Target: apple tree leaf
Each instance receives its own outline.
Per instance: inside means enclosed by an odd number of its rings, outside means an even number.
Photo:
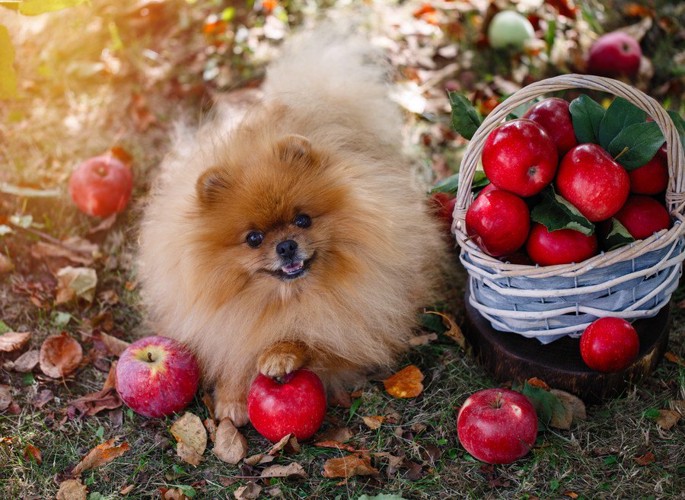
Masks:
[[[531,220],[545,226],[549,232],[562,229],[570,229],[578,231],[588,236],[593,234],[595,230],[594,224],[581,214],[575,206],[554,191],[553,187],[549,185],[542,193],[542,200],[531,210]]]
[[[459,173],[450,176],[436,183],[430,191],[429,193],[431,194],[439,192],[443,192],[453,194],[457,193],[459,185]],[[486,177],[484,172],[479,170],[474,173],[471,189],[476,190],[481,189],[489,184],[490,181]]]
[[[611,219],[612,226],[604,241],[604,245],[607,251],[609,251],[626,245],[635,241],[635,240],[622,223],[615,218]]]
[[[477,110],[472,104],[468,98],[461,94],[456,92],[449,92],[448,96],[451,108],[451,120],[453,129],[463,137],[469,140],[471,139],[482,122],[482,118]]]
[[[598,103],[588,96],[583,94],[572,101],[569,106],[569,110],[572,118],[572,122],[574,130],[578,143],[599,143],[599,130],[600,124],[605,114],[605,109]]]
[[[620,131],[610,143],[606,149],[613,156],[615,160],[629,171],[642,166],[652,159],[664,142],[664,137],[658,125],[654,122],[640,122],[629,125]]]
[[[609,146],[614,139],[625,129],[631,125],[645,122],[647,117],[647,113],[628,101],[617,96],[606,111],[599,125],[599,143],[604,149],[609,150]]]
[[[0,25],[0,99],[14,99],[18,97],[17,84],[17,76],[14,67],[15,52],[7,28],[4,26]]]
[[[544,428],[548,428],[553,420],[560,420],[560,415],[564,415],[569,411],[564,406],[560,399],[553,393],[543,387],[532,385],[525,381],[522,388],[516,389],[529,399],[536,411],[539,423]]]

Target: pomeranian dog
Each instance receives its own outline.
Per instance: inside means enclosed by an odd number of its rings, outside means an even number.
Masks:
[[[418,307],[431,304],[447,249],[443,232],[401,153],[402,113],[387,97],[386,67],[368,42],[319,30],[294,37],[280,58],[268,68],[261,102],[238,118],[219,114],[196,131],[182,131],[166,161],[145,213],[140,236],[139,270],[144,298],[155,330],[185,343],[197,356],[206,386],[213,387],[215,419],[231,418],[237,426],[247,423],[246,395],[258,372],[277,378],[304,366],[319,374],[332,398],[340,398],[346,388],[358,383],[374,369],[389,367],[406,348],[416,326]]]

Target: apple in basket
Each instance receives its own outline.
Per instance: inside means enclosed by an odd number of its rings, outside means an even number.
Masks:
[[[469,454],[481,461],[493,464],[503,464],[510,463],[526,455],[534,445],[538,429],[538,421],[536,412],[532,404],[523,394],[507,389],[492,388],[479,391],[468,397],[458,412],[457,421],[457,430],[459,441]]]
[[[638,195],[631,195],[624,205],[614,217],[625,227],[633,238],[638,239],[644,239],[649,237],[654,233],[664,229],[668,229],[671,224],[670,216],[665,206],[655,199],[648,196]]]
[[[466,231],[470,238],[485,252],[494,257],[499,257],[512,254],[522,247],[527,239],[530,226],[530,214],[526,203],[519,197],[507,191],[498,189],[492,189],[480,194],[469,207],[465,217]]]
[[[585,329],[580,338],[580,349],[581,357],[588,367],[594,370],[607,373],[622,371],[632,364],[638,356],[639,350],[639,337],[634,327],[626,319],[611,317],[605,317],[596,320]]]
[[[511,192],[523,197],[527,197],[535,195],[552,182],[557,169],[558,158],[557,147],[548,133],[537,122],[527,119],[516,119],[507,122],[494,129],[488,136],[483,146],[482,157],[483,170],[488,179],[497,187]]]
[[[573,126],[571,114],[569,110],[569,102],[561,98],[554,97],[543,100],[535,104],[525,113],[523,117],[534,121],[542,126],[555,143],[560,157],[572,148],[577,145],[577,141]]]
[[[630,184],[630,191],[635,194],[654,195],[661,193],[666,190],[668,184],[669,176],[666,159],[662,153],[658,152],[653,158],[644,165],[629,172]]]

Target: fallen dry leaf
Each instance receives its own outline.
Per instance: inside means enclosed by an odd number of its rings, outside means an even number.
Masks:
[[[235,465],[241,460],[246,457],[248,448],[247,441],[243,435],[239,432],[230,419],[226,418],[219,423],[216,435],[216,441],[212,452],[221,460],[227,463]]]
[[[569,430],[572,424],[580,420],[585,420],[587,417],[585,403],[574,395],[564,391],[556,389],[551,389],[550,393],[556,396],[559,401],[564,408],[564,412],[553,412],[549,424],[552,427],[564,430]]]
[[[42,389],[44,390],[39,391],[31,401],[32,405],[36,408],[41,408],[54,399],[54,394],[51,390],[47,389]]]
[[[254,500],[258,498],[263,488],[253,481],[247,482],[247,484],[236,489],[233,494],[236,500]]]
[[[319,441],[313,444],[317,447],[337,449],[347,451],[353,453],[359,451],[354,446],[337,441],[333,440],[326,440],[322,441]]]
[[[423,390],[422,380],[424,379],[424,375],[416,365],[409,365],[385,380],[383,381],[386,391],[392,396],[398,398],[413,398],[419,396]]]
[[[200,418],[196,415],[190,412],[186,412],[171,425],[170,430],[171,433],[177,441],[177,455],[184,461],[195,466],[199,465],[207,445],[207,432]]]
[[[348,478],[359,475],[376,475],[380,472],[372,466],[368,455],[346,455],[348,456],[334,458],[327,460],[324,464],[324,469],[323,476],[329,478]]]
[[[258,454],[245,458],[243,462],[248,465],[251,466],[263,465],[274,461],[276,457],[274,456],[262,453],[258,453]]]
[[[87,487],[81,483],[80,479],[69,479],[61,482],[56,498],[58,500],[86,500],[87,496]]]
[[[660,409],[659,412],[659,416],[656,420],[656,424],[663,430],[670,430],[677,424],[681,417],[680,413],[676,410],[664,409]]]
[[[42,464],[42,454],[40,450],[35,446],[31,444],[27,444],[24,449],[23,454],[25,460],[31,460],[35,461],[38,465]]]
[[[280,441],[273,445],[271,449],[268,451],[268,455],[274,456],[278,454],[283,451],[287,454],[295,454],[301,452],[301,447],[296,437],[292,434],[287,434],[289,435],[284,436]]]
[[[111,438],[92,449],[74,468],[71,473],[75,476],[78,476],[84,472],[107,464],[122,455],[130,449],[130,445],[125,441],[119,445],[115,445],[115,438]]]
[[[61,378],[67,376],[77,369],[83,357],[83,353],[81,345],[66,332],[49,336],[43,343],[40,350],[39,360],[41,371],[46,375],[52,378]]]
[[[681,357],[670,351],[669,351],[664,354],[665,359],[680,366],[685,367],[685,362]]]
[[[385,421],[385,417],[381,416],[366,416],[362,417],[362,419],[366,426],[373,430],[376,430],[381,427],[382,423]]]
[[[203,424],[207,432],[210,441],[213,443],[216,441],[216,437],[217,425],[214,420],[210,418],[206,418],[203,422]]]
[[[123,351],[130,345],[130,343],[117,338],[111,335],[109,335],[103,332],[100,332],[100,337],[103,343],[106,347],[110,354],[114,356],[120,356]]]
[[[135,488],[135,484],[130,484],[132,485],[128,485],[120,489],[119,492],[122,496],[125,496],[129,494]]]
[[[55,300],[55,305],[63,304],[76,299],[83,299],[88,302],[92,302],[97,284],[97,274],[94,269],[86,267],[74,267],[68,266],[58,270],[55,276],[58,282],[57,287],[57,294]]]
[[[273,465],[268,467],[263,470],[260,476],[262,478],[283,478],[292,477],[307,478],[308,476],[301,464],[294,462],[287,465]]]
[[[462,350],[466,350],[466,340],[462,331],[460,327],[456,322],[452,316],[436,311],[426,311],[427,314],[434,314],[442,317],[443,325],[448,329],[443,333],[457,343]]]
[[[64,241],[60,244],[40,241],[31,246],[30,252],[32,257],[37,260],[46,259],[61,259],[83,266],[89,266],[93,264],[95,255],[99,253],[98,246],[86,240],[76,237]]]
[[[19,350],[25,346],[29,341],[31,337],[31,333],[27,332],[6,332],[0,336],[0,352],[13,352]]]
[[[1,253],[0,254],[0,274],[3,274],[8,273],[14,270],[14,265],[10,258],[5,255]]]
[[[11,387],[7,385],[0,385],[0,411],[5,411],[10,406],[12,402]]]
[[[654,462],[656,459],[655,455],[651,452],[648,452],[643,455],[635,457],[634,458],[635,462],[640,466],[645,466],[650,464]]]
[[[343,443],[348,441],[354,437],[354,434],[350,428],[346,427],[333,427],[318,435],[319,441],[333,441]]]
[[[162,500],[191,500],[180,488],[171,488],[159,487],[158,489],[160,492]]]
[[[115,384],[116,362],[112,362],[109,372],[102,389],[99,391],[85,395],[70,402],[69,404],[79,410],[83,415],[92,416],[104,410],[111,410],[121,407],[123,403],[116,390]]]
[[[551,388],[545,381],[541,379],[536,377],[533,377],[526,380],[526,382],[531,386],[537,388],[542,389],[546,391],[550,391],[552,389]]]
[[[436,333],[430,333],[428,334],[420,335],[412,337],[409,341],[409,346],[416,347],[429,344],[437,339],[438,337]]]
[[[17,358],[12,364],[12,369],[17,372],[22,373],[27,373],[33,371],[39,362],[40,350],[29,350]]]

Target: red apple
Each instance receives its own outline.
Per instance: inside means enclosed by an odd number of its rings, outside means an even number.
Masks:
[[[197,390],[200,374],[199,367],[193,354],[180,342],[161,336],[148,336],[132,343],[122,353],[116,367],[115,376],[117,390],[123,402],[136,412],[144,416],[157,418],[180,411],[191,402]]]
[[[605,373],[622,371],[635,361],[639,352],[639,337],[634,327],[627,321],[621,318],[605,317],[597,320],[590,324],[581,335],[580,342],[580,350],[582,359],[591,369]]]
[[[466,232],[482,250],[492,256],[498,257],[513,254],[525,243],[530,227],[530,214],[526,203],[519,197],[507,191],[495,189],[478,195],[468,209],[465,218]]]
[[[630,184],[630,191],[635,194],[651,195],[658,194],[666,190],[668,184],[669,176],[667,165],[665,158],[659,151],[651,160],[644,165],[629,172]]]
[[[666,208],[659,202],[651,197],[640,195],[631,195],[619,212],[613,216],[626,228],[633,238],[638,239],[646,239],[654,233],[663,229],[668,229],[671,224],[671,218]]]
[[[249,419],[256,430],[263,436],[272,442],[276,442],[292,432],[299,440],[305,440],[309,438],[321,427],[326,411],[326,396],[322,382],[316,374],[306,369],[300,369],[288,374],[280,380],[275,379],[259,374],[253,382],[248,394],[247,403]]]
[[[569,104],[566,100],[559,98],[549,98],[534,104],[525,114],[523,117],[539,123],[552,139],[556,145],[559,157],[563,156],[570,149],[577,145],[577,141],[573,127],[571,115],[569,109]]]
[[[557,174],[556,183],[558,193],[572,204],[591,222],[595,222],[607,219],[614,215],[623,205],[628,197],[630,188],[630,180],[627,171],[612,158],[606,151],[596,144],[581,144],[571,149],[561,160]]]
[[[638,73],[642,52],[639,43],[631,36],[624,32],[616,31],[604,35],[597,39],[592,45],[589,52],[587,64],[587,72],[596,75],[613,77],[622,76],[634,77]]]
[[[527,119],[518,119],[507,122],[493,130],[488,136],[483,146],[482,161],[484,171],[488,179],[497,187],[511,192],[523,197],[531,196],[538,193],[553,180],[557,168],[558,156],[556,146],[553,140],[538,123]]]
[[[526,244],[526,250],[532,261],[542,266],[573,263],[578,263],[596,254],[598,250],[598,243],[596,235],[587,236],[580,232],[570,229],[561,229],[549,232],[543,224],[534,223]]]
[[[123,211],[126,207],[132,193],[133,179],[130,168],[117,158],[109,155],[104,155],[90,158],[78,165],[72,173],[69,181],[68,190],[73,201],[81,212],[91,216],[104,217]]]
[[[457,430],[459,440],[468,453],[477,459],[492,464],[503,464],[510,463],[526,455],[535,443],[538,427],[538,421],[535,409],[529,400],[523,395],[515,391],[504,389],[485,389],[472,394],[464,403],[458,412],[457,421]]]

